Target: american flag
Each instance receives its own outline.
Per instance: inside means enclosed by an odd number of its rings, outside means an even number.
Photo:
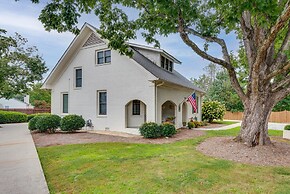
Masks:
[[[189,101],[193,108],[195,113],[197,112],[196,96],[196,95],[194,92],[193,94],[188,97],[187,100],[188,101]]]

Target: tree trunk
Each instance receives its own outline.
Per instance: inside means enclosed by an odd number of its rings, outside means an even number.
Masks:
[[[245,143],[247,146],[252,147],[258,145],[267,145],[271,144],[271,141],[268,135],[268,123],[271,112],[274,105],[273,100],[270,98],[257,97],[256,100],[252,99],[250,99],[245,103],[244,110],[244,114],[241,127],[240,133],[235,139],[238,141]]]

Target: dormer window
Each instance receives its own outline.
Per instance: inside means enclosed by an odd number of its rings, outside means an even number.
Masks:
[[[167,58],[163,56],[161,56],[161,66],[162,68],[167,70],[168,71],[172,72],[173,70],[173,62]]]

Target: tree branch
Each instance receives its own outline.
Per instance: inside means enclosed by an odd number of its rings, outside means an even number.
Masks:
[[[279,82],[273,83],[271,87],[272,87],[272,91],[275,92],[276,92],[280,89],[286,87],[287,87],[288,84],[290,84],[290,75],[288,75],[283,79],[281,79],[283,80]]]
[[[283,73],[289,70],[290,70],[290,61],[288,61],[283,67],[274,71],[268,75],[267,76],[265,79],[265,81],[267,81],[278,75]]]
[[[276,92],[275,94],[277,101],[279,101],[283,99],[290,94],[290,87],[286,87]],[[287,80],[288,82],[288,86],[290,83],[290,76],[288,76]]]
[[[180,35],[181,38],[185,44],[192,48],[192,50],[200,56],[212,62],[220,65],[226,68],[228,71],[231,82],[234,87],[235,90],[240,97],[243,102],[245,102],[247,97],[246,96],[237,79],[236,73],[234,68],[231,64],[230,61],[226,61],[212,56],[203,51],[191,40],[190,39],[186,31],[186,29],[182,15],[181,10],[179,10],[178,27],[178,31]],[[220,41],[215,38],[217,37],[207,37],[208,40],[216,40],[212,42]]]
[[[220,45],[222,49],[223,56],[226,62],[229,63],[230,63],[230,58],[227,47],[224,40],[216,37],[213,37],[205,36],[191,28],[187,27],[184,29],[186,33],[187,32],[188,32],[209,42],[214,42]]]
[[[289,20],[290,16],[290,11],[289,0],[288,1],[286,4],[286,6],[283,11],[279,18],[277,20],[275,24],[270,30],[270,32],[267,38],[263,41],[262,45],[258,51],[256,59],[254,65],[253,63],[252,88],[254,93],[258,93],[259,75],[260,71],[260,67],[266,57],[268,48],[269,48],[276,38],[281,29],[285,26],[286,22]]]

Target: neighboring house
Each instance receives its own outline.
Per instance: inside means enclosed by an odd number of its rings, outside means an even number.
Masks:
[[[134,133],[138,133],[137,128],[145,122],[154,122],[161,123],[169,117],[175,117],[175,123],[176,127],[181,127],[184,122],[188,122],[191,117],[196,117],[199,121],[201,118],[201,103],[204,92],[200,89],[194,86],[190,81],[174,70],[174,65],[182,63],[164,50],[135,44],[128,43],[135,54],[131,57],[120,55],[118,51],[109,49],[107,40],[101,39],[95,28],[89,24],[85,24],[82,28],[79,35],[74,39],[44,83],[43,88],[51,89],[52,98],[51,107],[52,113],[63,116],[69,114],[75,114],[82,115],[85,120],[91,119],[95,130],[103,130],[124,131]],[[196,93],[198,101],[198,113],[193,113],[191,104],[184,99],[194,92]]]
[[[27,96],[25,97],[24,98],[24,102],[14,98],[10,99],[0,98],[0,109],[20,109],[33,108],[33,106],[29,104],[29,97]]]

